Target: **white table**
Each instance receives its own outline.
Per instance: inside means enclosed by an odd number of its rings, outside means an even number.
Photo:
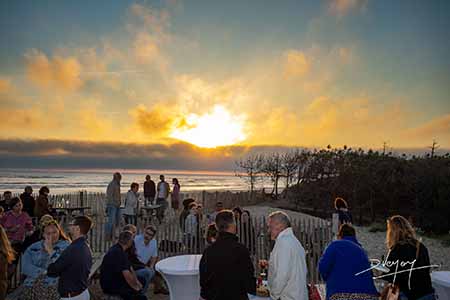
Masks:
[[[439,300],[450,300],[450,271],[436,271],[431,273],[431,276],[432,284],[435,290],[436,295],[437,295]]]
[[[199,272],[199,266],[201,255],[183,255],[179,256],[169,257],[158,262],[155,267],[157,271],[161,273],[168,286],[171,300],[198,300],[200,295]]]

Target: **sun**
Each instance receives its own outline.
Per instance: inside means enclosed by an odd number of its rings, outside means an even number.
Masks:
[[[224,107],[220,105],[215,105],[212,111],[203,115],[191,114],[187,116],[185,124],[181,127],[175,128],[169,136],[201,147],[212,148],[220,146],[232,145],[241,142],[246,138],[246,134],[244,132],[244,116],[237,116],[233,115]]]

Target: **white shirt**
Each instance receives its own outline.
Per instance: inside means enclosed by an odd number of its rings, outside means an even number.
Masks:
[[[158,250],[157,241],[154,239],[150,240],[150,241],[147,246],[144,241],[144,237],[143,234],[140,234],[135,237],[134,241],[136,249],[136,253],[139,260],[140,261],[145,264],[149,262],[152,257],[157,257],[158,255]]]
[[[307,270],[305,255],[305,251],[298,239],[297,239],[293,233],[292,228],[286,228],[277,237],[274,248],[270,255],[269,266],[268,283],[271,299],[292,300],[308,300],[308,295],[306,282]]]
[[[168,184],[165,182],[160,182],[158,185],[158,198],[164,198],[164,200],[167,196],[167,190]]]
[[[135,215],[137,211],[138,203],[138,194],[134,192],[131,190],[130,189],[127,193],[125,201],[125,207],[123,211],[123,214],[128,215]]]
[[[185,233],[195,237],[197,236],[197,227],[198,223],[197,220],[197,216],[194,214],[189,214],[186,219],[185,222]]]

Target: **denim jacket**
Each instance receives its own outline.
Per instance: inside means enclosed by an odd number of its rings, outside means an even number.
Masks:
[[[37,277],[42,274],[46,273],[48,265],[56,260],[66,248],[70,245],[70,241],[60,240],[54,245],[54,251],[50,256],[44,249],[44,241],[39,241],[33,244],[27,248],[22,258],[22,273],[27,276],[23,284],[26,286],[32,286]],[[44,282],[47,285],[56,285],[59,279],[46,276]]]

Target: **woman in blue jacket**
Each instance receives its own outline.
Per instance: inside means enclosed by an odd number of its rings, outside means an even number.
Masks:
[[[57,260],[61,254],[70,244],[70,240],[65,234],[56,220],[52,218],[45,219],[42,217],[40,224],[42,235],[42,240],[30,245],[22,257],[22,272],[26,277],[23,283],[25,287],[21,296],[19,299],[40,299],[53,300],[60,299],[57,289],[58,278],[53,278],[46,276],[47,267],[51,263]]]
[[[366,253],[356,239],[355,230],[350,224],[344,224],[340,226],[338,234],[338,240],[332,242],[325,250],[319,262],[319,271],[322,277],[326,282],[326,300],[345,300],[349,299],[356,300],[378,300],[379,295],[375,287],[370,269],[370,263]]]

